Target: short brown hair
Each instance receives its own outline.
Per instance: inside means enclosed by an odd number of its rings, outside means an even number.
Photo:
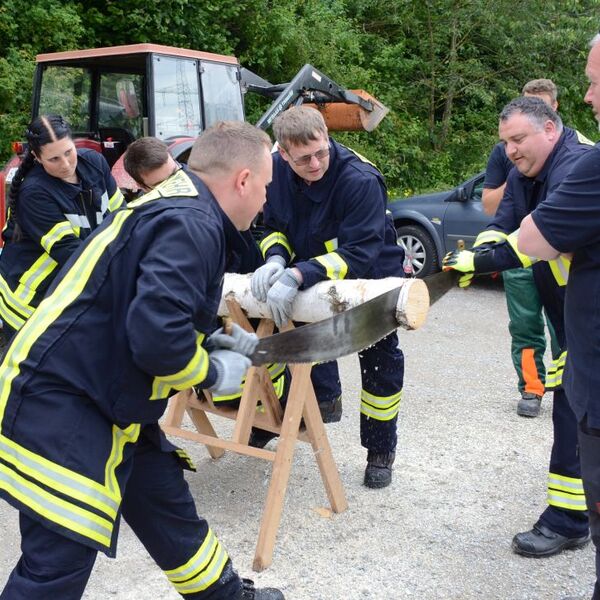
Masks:
[[[194,171],[201,173],[209,173],[213,171],[228,172],[237,166],[255,167],[262,157],[261,150],[265,148],[270,151],[272,144],[270,137],[262,130],[246,122],[232,121],[219,121],[201,133],[193,145],[188,161],[188,166]]]
[[[541,79],[535,79],[528,82],[523,86],[522,94],[548,94],[553,102],[557,102],[558,91],[557,87],[552,80],[543,78]]]
[[[129,145],[124,155],[123,165],[128,174],[139,184],[143,185],[143,175],[161,167],[167,162],[169,155],[167,144],[155,137],[142,137]]]
[[[273,132],[278,143],[285,149],[290,145],[304,145],[319,138],[319,134],[323,134],[327,137],[327,128],[322,114],[314,108],[302,106],[295,106],[288,109],[277,116],[273,123]]]

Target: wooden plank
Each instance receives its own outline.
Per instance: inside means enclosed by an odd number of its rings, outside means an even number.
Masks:
[[[198,433],[206,435],[213,439],[218,437],[210,421],[203,410],[188,406],[187,412],[198,432]],[[206,445],[207,450],[212,458],[215,459],[222,457],[225,451],[222,447],[218,447],[211,443],[210,445]]]
[[[206,445],[212,445],[221,448],[257,458],[259,458],[273,462],[275,459],[275,452],[267,450],[256,448],[241,444],[232,441],[219,438],[213,438],[210,436],[196,432],[172,427],[162,427],[166,434],[182,438],[199,442]]]
[[[293,377],[277,447],[268,493],[265,503],[253,565],[254,571],[262,571],[271,564],[275,540],[281,517],[285,495],[290,474],[294,450],[307,391],[312,385],[310,378],[310,365],[303,365]]]

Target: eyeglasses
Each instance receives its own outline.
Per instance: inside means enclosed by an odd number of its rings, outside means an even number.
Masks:
[[[153,190],[161,184],[167,179],[174,175],[184,167],[178,161],[174,161],[175,165],[173,169],[170,174],[166,177],[162,176],[159,173],[160,180],[151,183],[147,181],[143,182],[139,182],[146,188],[149,190]]]
[[[306,166],[310,164],[313,157],[320,161],[324,160],[325,158],[329,156],[330,150],[329,146],[320,149],[314,153],[305,155],[295,159],[286,151],[290,159],[295,165],[300,166]]]

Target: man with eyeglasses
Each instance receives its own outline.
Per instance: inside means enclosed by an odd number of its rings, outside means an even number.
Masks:
[[[290,320],[294,299],[299,289],[307,289],[320,281],[353,278],[377,279],[392,276],[403,276],[404,251],[397,245],[394,224],[386,212],[387,194],[383,176],[370,162],[330,138],[322,114],[314,108],[291,107],[275,119],[273,129],[279,147],[273,158],[273,180],[267,191],[267,202],[264,207],[265,231],[260,246],[267,263],[254,273],[251,286],[256,299],[267,302],[278,328]],[[361,403],[361,443],[368,451],[364,483],[369,488],[381,488],[390,485],[397,440],[396,426],[403,384],[404,358],[399,348],[397,335],[393,333],[370,348],[359,353],[362,380]],[[341,420],[341,385],[336,361],[313,366],[312,379],[324,422],[332,422]]]

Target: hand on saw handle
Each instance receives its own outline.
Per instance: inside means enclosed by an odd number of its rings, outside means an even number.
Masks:
[[[464,288],[468,287],[471,283],[475,273],[475,267],[474,263],[475,253],[469,250],[457,250],[447,253],[442,262],[442,268],[444,271],[455,270],[464,274],[459,277],[459,287]]]
[[[209,348],[230,350],[247,356],[251,356],[255,349],[258,343],[258,336],[253,332],[247,332],[241,327],[235,323],[231,323],[230,330],[226,334],[223,327],[216,330],[207,340],[207,345]]]
[[[266,302],[276,326],[279,328],[290,320],[292,312],[292,306],[298,292],[298,289],[301,283],[295,274],[293,269],[287,268],[283,273],[279,279],[272,285],[267,294]]]
[[[275,255],[268,258],[266,264],[258,268],[253,274],[251,280],[251,292],[260,302],[266,302],[268,292],[272,286],[279,278],[285,270],[286,262],[282,256]]]
[[[217,374],[217,378],[214,384],[209,388],[215,395],[224,396],[238,393],[241,387],[244,376],[252,364],[249,358],[239,353],[230,350],[218,349],[209,353],[210,362],[216,370]]]

